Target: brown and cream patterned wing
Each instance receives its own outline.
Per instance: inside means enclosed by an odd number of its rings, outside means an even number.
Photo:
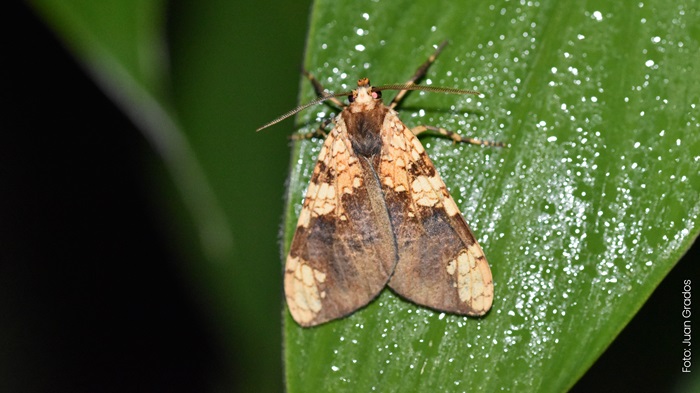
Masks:
[[[377,178],[368,160],[354,153],[341,115],[336,121],[336,125],[324,142],[311,179],[286,263],[284,282],[286,300],[292,316],[301,326],[312,326],[347,315],[367,304],[384,288],[392,273],[397,261],[397,249],[388,214]]]
[[[493,299],[493,282],[490,269],[482,250],[417,137],[398,118],[393,111],[386,116],[382,129],[383,146],[380,158],[375,164],[391,220],[398,248],[399,261],[388,285],[398,294],[418,304],[442,311],[459,314],[481,316],[490,310]]]

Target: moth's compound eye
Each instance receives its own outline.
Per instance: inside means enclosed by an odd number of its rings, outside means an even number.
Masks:
[[[382,92],[380,91],[372,91],[372,97],[376,99],[380,99],[382,96]]]
[[[353,96],[352,94],[348,96],[348,101],[351,103],[353,103],[355,100],[354,94]]]

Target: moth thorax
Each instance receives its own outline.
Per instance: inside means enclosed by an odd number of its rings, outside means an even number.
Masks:
[[[380,134],[383,123],[388,109],[382,105],[372,105],[372,107],[358,112],[348,111],[343,114],[348,133],[355,153],[361,156],[370,157],[377,155],[381,151],[382,139]]]

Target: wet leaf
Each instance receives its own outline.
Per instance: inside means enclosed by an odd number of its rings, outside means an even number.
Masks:
[[[485,92],[478,98],[412,92],[401,106],[400,115],[409,127],[421,124],[441,126],[467,135],[508,142],[510,146],[502,149],[451,144],[448,140],[430,137],[421,139],[479,240],[493,269],[496,295],[492,311],[480,319],[441,314],[410,304],[387,290],[370,305],[347,318],[311,329],[302,329],[287,315],[285,330],[287,391],[484,391],[509,390],[562,391],[571,387],[623,328],[697,236],[700,207],[700,135],[697,131],[700,84],[692,71],[698,60],[698,13],[689,2],[669,6],[660,0],[635,4],[592,2],[343,2],[318,1],[314,6],[305,64],[330,91],[348,90],[364,75],[378,85],[404,82],[445,37],[451,42],[431,69],[424,83]],[[297,143],[290,185],[286,238],[289,242],[321,140]],[[311,131],[319,119],[333,110],[321,105],[300,115],[301,131]],[[313,99],[312,88],[302,81],[302,103]]]

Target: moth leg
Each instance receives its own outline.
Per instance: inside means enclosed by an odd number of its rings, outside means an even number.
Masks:
[[[302,74],[310,81],[314,88],[316,95],[320,97],[328,95],[328,94],[324,89],[321,83],[316,79],[314,75],[313,75],[305,69],[302,69]],[[344,108],[346,105],[336,98],[334,97],[328,99],[336,105],[340,108]]]
[[[456,143],[468,143],[478,145],[505,147],[506,145],[505,143],[501,142],[464,137],[454,132],[445,129],[440,127],[420,125],[415,127],[411,129],[412,133],[417,136],[422,133],[426,131],[432,131],[451,139]]]
[[[427,70],[431,64],[435,61],[437,57],[447,44],[448,43],[447,39],[440,44],[432,55],[419,67],[411,78],[406,83],[408,86],[415,85],[419,79],[426,75]],[[409,90],[401,90],[392,101],[389,106],[392,110],[397,106]]]
[[[326,128],[334,119],[330,117],[323,121],[315,131],[307,133],[301,134],[294,134],[290,136],[290,140],[301,140],[310,139],[316,137],[325,139],[328,136]]]

